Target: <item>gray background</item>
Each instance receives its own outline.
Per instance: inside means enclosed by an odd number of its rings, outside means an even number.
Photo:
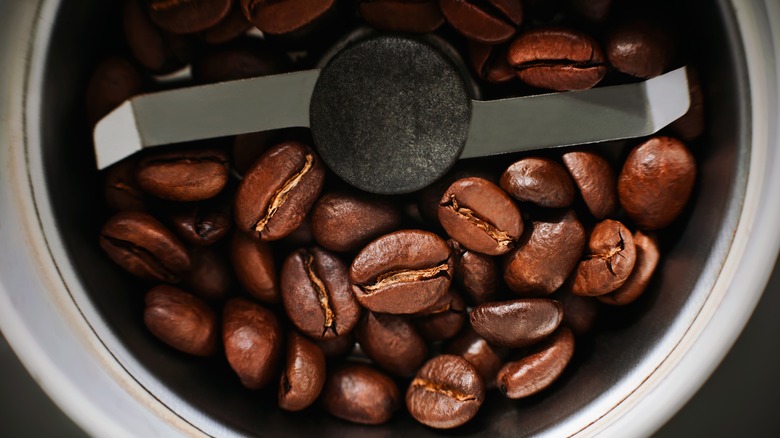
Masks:
[[[655,437],[780,437],[780,414],[778,396],[780,389],[780,290],[780,270],[777,265],[767,288],[752,318],[736,344],[710,379],[687,405],[657,433]],[[85,434],[65,416],[46,396],[18,361],[5,340],[0,337],[0,436],[7,437],[81,437]]]

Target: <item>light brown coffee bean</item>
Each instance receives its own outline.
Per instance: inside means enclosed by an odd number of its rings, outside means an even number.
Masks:
[[[562,159],[574,180],[590,213],[598,220],[602,220],[615,214],[618,204],[615,173],[607,160],[596,152],[581,149],[564,153]]]
[[[212,198],[221,192],[227,183],[229,167],[227,153],[217,149],[206,149],[160,153],[145,157],[139,161],[135,179],[144,191],[162,199],[185,202],[192,201],[199,201]]]

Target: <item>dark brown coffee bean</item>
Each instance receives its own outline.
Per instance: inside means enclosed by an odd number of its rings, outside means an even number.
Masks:
[[[704,97],[698,72],[693,67],[687,66],[686,71],[689,89],[690,101],[689,111],[670,125],[671,129],[681,138],[686,141],[693,141],[703,134],[705,126],[704,101]]]
[[[532,86],[558,91],[592,89],[606,74],[605,58],[597,42],[589,36],[574,30],[559,28],[540,28],[525,32],[513,41],[508,50],[509,63],[515,68],[517,76],[524,82]]]
[[[233,298],[226,303],[223,312],[223,322],[222,333],[226,357],[231,367],[236,373],[244,386],[251,389],[259,389],[267,385],[274,377],[278,369],[282,353],[283,344],[281,328],[277,319],[273,312],[251,301],[241,298]]]
[[[492,182],[497,185],[498,180],[493,172],[480,168],[469,167],[467,168],[457,168],[449,172],[432,184],[420,191],[417,198],[417,205],[419,213],[428,221],[435,225],[439,225],[438,212],[440,201],[445,192],[451,184],[460,179],[470,177],[478,177]]]
[[[485,396],[485,389],[481,376],[475,367],[462,357],[453,355],[440,355],[428,361],[418,372],[415,378],[411,383],[406,394],[406,405],[411,415],[418,421],[430,427],[441,429],[447,429],[459,426],[466,423],[474,417],[482,404]]]
[[[563,325],[571,329],[576,336],[584,336],[592,331],[597,321],[600,307],[598,302],[594,298],[575,295],[571,292],[571,287],[569,284],[573,285],[573,281],[570,281],[557,292],[552,297],[561,303],[563,310]]]
[[[240,175],[244,175],[267,149],[272,145],[271,142],[273,135],[273,131],[263,131],[260,132],[237,135],[234,140],[232,151],[233,165],[235,169]]]
[[[504,348],[491,346],[486,340],[478,335],[474,330],[467,326],[445,349],[445,353],[461,356],[473,365],[477,370],[481,376],[485,385],[486,389],[491,389],[496,387],[496,376],[503,363],[503,359],[507,352]]]
[[[531,157],[520,160],[512,164],[501,176],[500,185],[505,191],[520,201],[529,202],[548,208],[563,208],[568,207],[573,203],[575,192],[574,183],[564,167],[552,160],[546,158]]]
[[[235,233],[231,243],[230,254],[233,267],[239,282],[248,293],[259,300],[268,303],[277,303],[280,299],[275,266],[272,252],[268,243],[260,241],[242,233]]]
[[[681,141],[668,137],[654,137],[634,148],[627,158],[619,177],[617,186],[620,203],[628,215],[641,229],[656,230],[667,226],[680,214],[690,198],[696,177],[696,163],[691,153]]]
[[[492,300],[495,296],[499,279],[498,267],[496,261],[493,257],[471,251],[461,246],[457,241],[451,239],[446,242],[452,248],[454,277],[457,282],[473,304],[480,304]]]
[[[605,45],[605,51],[608,59],[612,66],[618,70],[629,75],[642,78],[651,78],[662,74],[668,67],[672,60],[674,53],[674,42],[670,34],[663,28],[647,20],[632,20],[622,21],[608,34]]]
[[[201,39],[208,44],[222,44],[235,39],[246,33],[252,26],[245,16],[237,0],[231,8],[229,13],[217,24],[202,32]]]
[[[312,210],[312,230],[315,238],[320,245],[333,251],[345,252],[359,250],[374,239],[399,228],[402,218],[400,212],[393,204],[383,198],[366,194],[336,192],[323,195],[317,202]]]
[[[390,420],[395,411],[399,409],[401,402],[400,392],[394,381],[384,374],[366,365],[353,363],[342,367],[329,374],[322,395],[322,405],[327,412],[338,418],[355,423],[373,425],[385,423]]]
[[[442,25],[445,21],[438,4],[437,0],[358,0],[358,11],[363,19],[371,26],[378,29],[391,32],[420,33],[429,33],[434,31]]]
[[[203,248],[197,248],[192,251],[192,269],[185,277],[184,282],[193,293],[203,298],[210,300],[219,300],[226,296],[231,285],[232,278],[230,269],[225,260],[218,254],[211,249]]]
[[[578,263],[585,245],[585,231],[573,212],[569,211],[562,214],[556,214],[550,218],[533,221],[526,229],[516,248],[507,258],[504,274],[504,279],[511,290],[522,295],[547,295],[560,287]]]
[[[612,0],[570,0],[570,5],[574,13],[591,22],[598,23],[603,23],[608,17],[612,4]]]
[[[556,330],[563,318],[562,305],[558,302],[550,299],[538,298],[530,298],[499,302],[493,302],[480,305],[473,309],[470,314],[470,322],[473,329],[482,337],[492,344],[499,346],[511,348],[518,348],[535,344]]]
[[[177,237],[162,224],[147,213],[139,212],[120,212],[109,219],[101,229],[99,242],[101,247],[114,262],[127,271],[134,275],[143,279],[171,283],[178,283],[184,274],[190,270],[192,265],[191,260],[186,248]]]
[[[313,342],[318,345],[328,359],[334,359],[346,357],[348,355],[353,351],[356,342],[355,339],[354,332],[350,332],[349,334],[333,338],[328,338],[326,339],[322,338],[314,339]]]
[[[185,34],[198,32],[214,26],[228,14],[233,0],[150,0],[148,8],[151,19],[158,26],[167,31],[178,34]]]
[[[613,291],[625,283],[632,271],[636,260],[636,253],[633,238],[630,232],[622,223],[612,220],[605,220],[596,225],[589,236],[588,249],[585,260],[579,263],[574,274],[575,278],[572,290],[574,294],[582,296],[596,296],[605,294]]]
[[[325,356],[318,346],[304,337],[294,332],[290,332],[287,339],[287,352],[285,369],[280,380],[278,398],[280,408],[289,411],[299,411],[309,406],[317,399],[325,383],[326,371]]]
[[[577,150],[563,153],[562,160],[573,178],[588,209],[596,219],[602,220],[615,214],[618,204],[615,173],[607,160],[596,152],[584,150]]]
[[[156,337],[177,350],[197,356],[209,356],[216,352],[218,340],[217,336],[218,330],[216,317],[212,309],[198,298],[178,288],[166,285],[160,285],[149,290],[145,298],[144,322],[147,327]]]
[[[636,250],[636,261],[633,269],[630,275],[624,284],[612,292],[598,297],[601,302],[612,305],[626,305],[635,301],[645,290],[658,264],[660,257],[657,241],[653,236],[637,231],[633,237]]]
[[[145,191],[159,198],[174,201],[198,201],[215,197],[225,186],[228,179],[228,158],[226,152],[216,149],[206,149],[160,153],[145,157],[139,161],[136,175],[136,179],[140,187]]]
[[[287,62],[283,55],[275,51],[263,40],[256,38],[244,38],[223,46],[218,46],[202,52],[200,56],[193,60],[192,69],[192,75],[200,83],[212,83],[244,79],[282,73],[287,69]]]
[[[426,343],[409,320],[401,316],[385,314],[376,314],[372,312],[366,312],[356,330],[356,336],[362,350],[368,357],[380,367],[393,374],[403,377],[411,376],[425,360],[428,354],[428,349]]]
[[[135,179],[135,169],[137,161],[133,159],[127,159],[111,166],[105,170],[104,183],[104,197],[107,204],[112,210],[119,211],[147,211],[147,202],[145,193],[139,187]]]
[[[268,241],[281,239],[296,229],[301,224],[319,195],[323,186],[325,171],[321,161],[311,148],[299,142],[283,142],[266,151],[245,176],[237,192],[235,200],[235,216],[239,229]]]
[[[227,198],[220,197],[203,203],[189,203],[178,206],[170,213],[170,220],[177,233],[187,242],[197,246],[207,246],[212,245],[220,240],[231,230],[233,222],[230,202],[226,202]]]
[[[104,60],[96,68],[88,84],[86,95],[86,113],[90,125],[94,125],[104,116],[116,108],[127,99],[141,93],[143,86],[143,81],[138,71],[127,60],[117,57],[112,57]]]
[[[523,398],[537,393],[549,387],[562,373],[570,361],[574,351],[574,338],[570,330],[566,327],[562,327],[549,339],[537,348],[529,355],[517,361],[508,362],[502,367],[497,376],[499,389],[508,397],[514,399]]]
[[[335,4],[336,0],[277,0],[273,1],[255,0],[240,0],[244,15],[259,29],[267,34],[280,35],[292,33],[312,24],[325,15]]]
[[[486,44],[498,44],[509,40],[515,33],[523,18],[521,0],[439,0],[439,5],[444,16],[451,26],[470,40]]]
[[[509,82],[515,78],[515,71],[509,63],[507,57],[508,45],[492,45],[469,42],[468,51],[471,66],[478,77],[490,83],[497,84]]]
[[[463,299],[457,291],[450,289],[436,304],[417,315],[414,321],[417,328],[421,335],[428,341],[438,341],[448,339],[453,337],[460,332],[465,323],[467,318],[466,305]]]
[[[449,187],[440,201],[439,214],[439,221],[450,236],[468,249],[489,255],[499,255],[508,252],[523,232],[523,223],[520,211],[508,195],[496,185],[484,179],[472,177],[458,180]]]
[[[131,52],[139,63],[154,73],[162,74],[169,73],[184,67],[189,62],[192,49],[190,42],[184,37],[161,30],[151,22],[146,7],[141,4],[141,0],[126,0],[123,9],[123,25],[124,35]]]
[[[281,298],[288,316],[298,329],[311,338],[332,338],[349,333],[360,319],[361,309],[352,292],[348,276],[347,266],[336,256],[322,249],[315,247],[308,250],[304,249],[297,250],[287,257],[281,271]]]
[[[420,230],[401,230],[378,238],[365,247],[355,258],[350,269],[350,279],[353,284],[353,291],[361,305],[375,312],[401,314],[409,314],[419,312],[432,306],[448,291],[451,283],[452,271],[449,246],[435,234]]]

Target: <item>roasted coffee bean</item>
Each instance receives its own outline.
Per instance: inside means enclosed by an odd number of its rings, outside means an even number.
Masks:
[[[515,71],[509,63],[507,57],[508,45],[492,45],[469,42],[468,51],[471,66],[478,77],[490,83],[497,84],[509,82],[515,78]]]
[[[447,429],[459,426],[471,420],[476,414],[485,399],[485,389],[481,376],[475,367],[462,357],[453,355],[440,355],[428,361],[419,371],[407,390],[406,397],[406,405],[411,415],[418,421],[428,426],[439,429]]]
[[[147,211],[147,202],[145,193],[139,187],[135,179],[135,169],[137,161],[133,159],[126,159],[106,169],[104,179],[104,197],[107,204],[113,211]]]
[[[329,374],[322,395],[322,405],[327,412],[338,418],[355,423],[375,425],[387,422],[400,407],[401,401],[400,391],[394,381],[384,374],[366,365],[353,363],[342,367]]]
[[[689,87],[690,105],[688,111],[681,117],[673,122],[670,127],[679,137],[686,141],[693,141],[703,134],[705,126],[704,103],[704,98],[700,78],[698,72],[695,68],[688,66],[686,72]]]
[[[429,354],[425,341],[407,318],[395,315],[366,312],[356,330],[357,340],[363,352],[377,365],[390,373],[403,377],[412,376]]]
[[[351,332],[345,335],[334,338],[322,338],[314,339],[313,342],[318,345],[328,359],[334,359],[346,357],[348,355],[353,351],[356,342],[355,339],[354,332]]]
[[[300,249],[287,256],[281,271],[281,298],[288,316],[297,328],[312,339],[332,338],[349,333],[360,319],[361,309],[352,292],[348,276],[347,266],[336,256],[320,248],[314,247],[308,250]]]
[[[485,385],[486,389],[491,389],[496,387],[496,376],[503,363],[503,360],[507,352],[504,348],[492,346],[483,338],[478,335],[472,328],[467,326],[445,349],[445,353],[457,355],[462,357],[472,364],[477,370],[481,376]]]
[[[599,300],[607,304],[616,305],[626,305],[635,301],[645,290],[658,264],[660,257],[657,241],[652,235],[648,235],[638,230],[633,236],[633,240],[636,248],[636,261],[633,269],[630,275],[624,284],[612,292],[604,295],[598,296]]]
[[[265,33],[275,35],[289,34],[311,25],[326,14],[336,4],[336,0],[278,0],[274,1],[240,0],[244,15],[259,29]]]
[[[501,188],[518,200],[533,203],[542,207],[551,208],[563,208],[568,207],[573,203],[575,192],[574,183],[564,167],[552,160],[546,158],[528,157],[514,163],[502,174],[500,182]]]
[[[178,206],[170,213],[170,220],[177,233],[188,243],[198,246],[207,246],[212,245],[224,237],[231,230],[233,222],[231,206],[222,196],[203,203],[189,203]]]
[[[612,4],[612,0],[570,0],[570,6],[574,13],[591,22],[598,23],[603,23],[608,17]]]
[[[202,32],[200,36],[203,41],[209,44],[222,44],[235,39],[246,33],[252,26],[245,16],[237,0],[231,8],[230,12],[217,24]]]
[[[570,361],[574,351],[574,337],[568,328],[562,326],[552,337],[537,348],[529,355],[519,360],[506,363],[498,373],[497,378],[499,389],[508,397],[514,399],[523,398],[537,393],[549,387],[562,373]]]
[[[198,298],[176,287],[165,285],[160,285],[149,290],[145,297],[144,322],[149,330],[158,338],[175,349],[190,354],[198,356],[210,356],[216,352],[218,340],[218,330],[216,316],[211,308]]]
[[[176,34],[185,34],[198,32],[216,25],[229,13],[233,0],[150,0],[148,5],[150,17],[155,24],[163,29]]]
[[[243,298],[233,298],[226,303],[223,312],[222,334],[226,357],[231,367],[236,373],[244,386],[251,389],[259,389],[267,385],[274,377],[278,369],[282,353],[283,344],[281,328],[276,316],[273,312],[253,302]]]
[[[184,277],[184,282],[193,293],[203,298],[211,300],[218,300],[224,298],[227,294],[231,285],[232,278],[230,268],[221,255],[208,248],[197,248],[192,251],[192,270]]]
[[[575,30],[560,28],[540,28],[525,32],[515,39],[509,47],[508,56],[509,62],[514,68],[518,77],[524,82],[532,86],[558,91],[591,89],[603,78],[606,72],[605,58],[598,43],[591,37]]]
[[[562,307],[560,303],[551,299],[539,298],[531,298],[499,302],[493,302],[480,305],[473,309],[470,314],[470,322],[473,330],[493,345],[511,348],[519,348],[535,344],[555,331],[563,317]]]
[[[606,39],[605,50],[607,58],[612,66],[618,70],[629,75],[642,78],[651,78],[662,74],[667,69],[671,62],[674,54],[674,43],[672,37],[665,29],[646,19],[622,21],[610,32]]]
[[[472,41],[487,44],[498,44],[509,40],[515,33],[523,18],[523,12],[520,0],[439,0],[441,11],[446,19],[453,28]]]
[[[269,241],[281,239],[296,229],[303,221],[322,190],[325,174],[325,170],[319,158],[310,147],[298,142],[283,142],[266,151],[245,176],[237,192],[235,200],[235,218],[240,230],[254,235],[263,240]]]
[[[574,274],[575,278],[572,290],[574,294],[582,296],[596,296],[605,294],[613,291],[625,283],[632,271],[636,260],[636,253],[633,238],[630,232],[622,223],[612,220],[605,220],[596,225],[589,236],[588,249],[585,260],[579,263]]]
[[[86,110],[88,122],[92,125],[96,124],[101,118],[116,108],[127,99],[141,93],[143,86],[143,82],[139,73],[132,64],[123,58],[115,57],[110,57],[101,62],[95,70],[88,84],[86,95]]]
[[[287,61],[283,55],[274,50],[263,40],[256,38],[243,38],[226,45],[214,47],[210,50],[206,50],[193,60],[192,69],[193,78],[200,83],[212,83],[244,79],[281,73],[287,70]]]
[[[560,302],[563,309],[563,320],[562,324],[571,329],[575,336],[584,336],[592,331],[597,321],[600,307],[598,302],[594,298],[575,295],[571,292],[571,286],[566,286],[571,282],[567,282],[561,289],[551,297]]]
[[[432,306],[449,290],[452,276],[452,269],[449,246],[435,234],[420,230],[401,230],[378,238],[361,250],[355,258],[350,269],[350,279],[353,284],[353,291],[361,305],[375,312],[399,314],[409,314],[419,312]]]
[[[438,212],[440,201],[446,190],[456,181],[463,178],[472,177],[478,177],[492,182],[498,184],[498,179],[494,174],[486,169],[471,167],[465,168],[457,168],[450,171],[437,181],[420,191],[417,198],[417,205],[419,213],[428,221],[435,225],[439,225]]]
[[[318,397],[325,383],[326,371],[325,356],[318,346],[304,337],[291,331],[287,338],[287,352],[285,369],[280,380],[278,398],[280,408],[289,411],[299,411],[311,405]]]
[[[273,137],[273,131],[264,131],[260,132],[237,135],[234,139],[232,150],[233,166],[240,175],[244,175],[267,149],[272,145],[271,141]]]
[[[136,179],[140,187],[145,191],[159,198],[174,201],[199,201],[215,197],[225,186],[228,179],[228,158],[226,152],[216,149],[193,150],[159,153],[145,157],[139,161],[136,175]]]
[[[550,294],[561,286],[577,264],[585,246],[585,232],[572,210],[568,212],[554,215],[550,218],[535,220],[526,229],[515,250],[508,255],[504,273],[504,279],[511,290],[522,295],[543,295]]]
[[[182,68],[189,63],[192,50],[191,44],[185,37],[167,32],[160,29],[152,23],[147,10],[140,0],[126,0],[123,7],[123,27],[125,39],[133,55],[138,62],[153,73],[162,74],[169,73]]]
[[[498,267],[496,261],[493,257],[471,251],[463,247],[456,241],[451,239],[446,242],[452,248],[454,277],[466,295],[473,304],[480,304],[491,300],[495,296],[499,279]]]
[[[259,300],[268,303],[276,303],[280,300],[279,289],[272,251],[268,243],[260,241],[242,233],[235,233],[231,242],[230,255],[233,268],[239,282],[248,293]]]
[[[691,153],[681,141],[669,137],[653,137],[633,149],[628,156],[619,176],[617,186],[620,203],[628,215],[641,229],[656,230],[667,226],[680,214],[690,198],[696,177],[696,163]]]
[[[400,212],[393,204],[382,198],[366,194],[336,192],[323,195],[317,202],[313,208],[311,217],[313,234],[318,243],[322,246],[333,251],[345,252],[359,250],[374,239],[399,228],[402,218]]]
[[[371,26],[378,29],[391,32],[420,33],[429,33],[434,31],[442,25],[445,21],[438,4],[438,0],[358,0],[358,11],[363,19]]]
[[[615,173],[607,160],[596,152],[579,149],[564,153],[562,157],[564,163],[573,178],[590,213],[599,221],[615,214],[618,204]]]
[[[99,241],[101,247],[112,260],[121,267],[132,274],[143,279],[171,283],[178,283],[184,274],[190,270],[192,265],[188,251],[178,238],[162,224],[147,213],[139,212],[120,212],[111,217],[101,229]]]
[[[439,221],[450,236],[468,249],[489,255],[500,255],[509,251],[523,232],[523,223],[520,211],[510,197],[495,184],[480,178],[471,177],[458,180],[451,185],[444,194],[440,202],[439,213]]]
[[[466,305],[463,299],[457,291],[452,289],[430,308],[422,312],[414,320],[416,326],[421,335],[427,340],[432,341],[438,341],[448,339],[453,337],[460,332],[465,323],[467,318],[466,309]]]

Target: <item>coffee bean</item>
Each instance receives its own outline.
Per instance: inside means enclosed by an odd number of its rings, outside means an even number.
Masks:
[[[560,287],[578,263],[585,244],[585,232],[572,210],[561,214],[555,214],[548,218],[541,218],[532,222],[526,229],[515,250],[507,256],[504,274],[504,279],[511,290],[522,295],[547,295]]]
[[[575,278],[572,290],[574,294],[582,296],[596,296],[605,294],[613,291],[622,285],[629,277],[636,261],[636,253],[633,238],[630,232],[622,223],[612,220],[605,220],[596,225],[589,236],[588,247],[588,252],[584,261],[580,262],[574,273]]]
[[[494,258],[486,255],[471,251],[461,246],[457,241],[451,239],[446,242],[452,248],[454,277],[471,302],[475,304],[480,304],[492,300],[496,294],[499,279],[498,267]]]
[[[383,198],[366,194],[335,192],[323,195],[317,202],[312,210],[312,230],[315,238],[320,245],[333,251],[345,252],[359,250],[375,238],[388,233],[398,228],[401,222],[401,214],[395,206]]]
[[[353,363],[344,366],[329,374],[322,395],[322,405],[327,412],[338,418],[355,423],[374,425],[385,423],[390,420],[394,412],[399,409],[401,401],[400,391],[394,381],[384,374],[366,365]]]
[[[227,294],[231,285],[232,279],[230,268],[220,254],[208,248],[197,248],[192,251],[192,269],[185,277],[184,282],[193,293],[203,298],[210,300],[218,300],[224,298]]]
[[[178,283],[184,274],[190,270],[192,263],[187,250],[177,237],[162,224],[147,213],[139,212],[120,212],[111,217],[101,229],[99,241],[101,247],[112,260],[121,267],[132,274],[143,279],[171,283]]]
[[[636,261],[633,269],[630,275],[623,285],[612,292],[596,297],[602,302],[613,305],[626,305],[635,301],[645,290],[658,264],[660,257],[660,253],[656,239],[652,235],[648,235],[638,230],[633,236],[633,240],[636,248]]]
[[[601,220],[614,215],[618,206],[618,200],[616,186],[616,179],[613,169],[607,160],[596,152],[581,149],[563,153],[562,160],[573,178],[588,209],[596,219]]]
[[[137,161],[133,159],[126,159],[113,165],[105,170],[104,181],[104,198],[108,206],[115,211],[145,211],[148,209],[146,195],[139,187],[135,179],[135,169]]]
[[[477,76],[488,83],[497,84],[509,82],[515,78],[515,71],[509,63],[507,59],[508,45],[492,45],[469,42],[468,51],[470,64]]]
[[[456,181],[445,192],[440,202],[439,211],[439,221],[450,236],[468,249],[489,255],[499,255],[508,252],[523,232],[523,223],[520,211],[508,195],[496,185],[484,179],[472,177]]]
[[[558,91],[592,89],[606,74],[605,58],[596,40],[586,34],[571,29],[557,28],[539,28],[523,33],[512,42],[508,52],[509,62],[514,68],[518,77],[528,85]]]
[[[498,184],[498,179],[494,174],[486,169],[471,167],[461,168],[457,167],[449,172],[432,184],[420,191],[417,197],[417,205],[419,212],[427,221],[436,226],[440,225],[438,216],[438,212],[440,201],[446,190],[456,181],[463,178],[472,177],[478,177],[492,182]]]
[[[353,291],[361,305],[375,312],[399,314],[409,314],[419,312],[432,306],[449,290],[452,276],[452,269],[449,246],[435,234],[420,230],[401,230],[378,238],[361,250],[355,258],[350,269],[350,279],[353,284]]]
[[[242,233],[235,233],[231,242],[230,252],[231,262],[239,282],[250,295],[259,300],[266,303],[276,303],[280,301],[276,271],[272,252],[268,243],[260,241]]]
[[[279,366],[283,345],[281,327],[274,313],[267,309],[253,302],[243,298],[233,298],[226,303],[223,312],[222,334],[226,357],[231,367],[236,373],[244,386],[251,389],[259,389],[267,385],[273,378]]]
[[[165,285],[160,285],[149,290],[145,297],[144,322],[149,330],[158,338],[175,349],[190,354],[198,356],[210,356],[216,352],[217,344],[217,323],[215,314],[202,300],[176,287]]]
[[[86,113],[89,124],[94,125],[104,116],[116,108],[127,99],[141,93],[143,86],[143,82],[139,73],[132,64],[123,58],[111,57],[102,61],[96,68],[88,84],[86,95]]]
[[[193,50],[192,45],[185,37],[167,32],[160,29],[152,23],[146,8],[141,4],[141,0],[126,0],[123,7],[123,27],[125,39],[131,52],[137,61],[151,72],[159,74],[169,73],[182,68],[188,64]]]
[[[679,137],[686,141],[692,141],[700,137],[703,133],[705,128],[704,97],[701,85],[701,81],[697,70],[691,66],[687,66],[686,71],[689,89],[690,101],[690,105],[688,111],[681,117],[673,122],[670,127]]]
[[[530,298],[499,302],[493,302],[480,305],[473,309],[470,314],[471,327],[482,337],[494,345],[511,348],[519,348],[535,344],[549,335],[558,327],[563,318],[562,307],[560,303],[553,300],[541,298]]]
[[[300,249],[287,256],[281,271],[281,298],[288,316],[298,329],[311,338],[332,338],[349,333],[360,319],[361,309],[352,292],[346,265],[337,257],[330,253],[317,247],[308,250]]]
[[[423,338],[429,341],[438,341],[451,338],[460,332],[465,323],[467,318],[466,311],[466,305],[463,299],[457,291],[451,289],[430,308],[417,315],[414,321],[416,326]]]
[[[155,24],[165,30],[177,34],[185,34],[198,32],[214,26],[226,16],[230,10],[232,0],[150,0],[148,5],[150,17]]]
[[[286,366],[280,380],[278,398],[280,408],[289,411],[299,411],[309,406],[317,399],[325,383],[326,371],[325,356],[318,346],[304,337],[294,332],[290,332],[287,339],[287,347]]]
[[[148,156],[140,160],[137,170],[136,179],[140,187],[145,191],[159,198],[174,201],[199,201],[215,197],[225,186],[228,179],[228,157],[223,151],[216,149],[190,150],[160,153]]]
[[[606,39],[605,50],[608,59],[612,66],[618,70],[629,75],[642,78],[651,78],[662,74],[667,69],[671,62],[674,54],[674,43],[672,37],[665,29],[646,19],[626,20],[620,22],[609,34]]]
[[[485,399],[485,389],[480,374],[474,366],[462,357],[453,355],[440,355],[428,361],[419,371],[407,390],[406,397],[406,405],[411,415],[418,421],[428,426],[439,429],[447,429],[459,426],[471,420],[476,414]]]
[[[490,345],[486,340],[478,335],[471,327],[467,326],[444,350],[445,353],[457,355],[462,357],[472,364],[477,370],[482,378],[485,385],[486,389],[491,389],[496,387],[496,376],[503,363],[503,360],[507,353],[507,349]]]
[[[549,387],[562,373],[570,361],[574,351],[574,337],[568,328],[562,327],[549,339],[537,348],[530,354],[519,360],[506,363],[498,373],[497,378],[499,388],[508,398],[515,399],[523,398],[537,393]]]
[[[487,44],[498,44],[509,40],[515,33],[523,18],[522,6],[520,0],[438,0],[443,15],[453,28],[472,41]]]
[[[565,285],[551,297],[561,303],[563,310],[563,320],[562,324],[571,329],[575,336],[582,336],[586,335],[592,331],[597,321],[600,307],[598,302],[594,298],[575,295],[571,292],[571,286],[567,286],[570,282],[573,286],[573,281],[567,281],[567,285]]]
[[[681,141],[669,137],[653,137],[633,149],[628,156],[619,177],[617,186],[620,203],[628,215],[642,230],[656,230],[667,226],[680,214],[690,198],[696,177],[696,165],[693,156]]]
[[[233,221],[230,202],[221,196],[205,202],[181,204],[176,206],[169,216],[174,229],[188,243],[198,246],[207,246],[212,245],[221,240],[231,230]]]
[[[502,174],[500,182],[501,188],[518,200],[533,203],[542,207],[551,208],[563,208],[568,207],[573,203],[575,193],[574,184],[566,169],[554,161],[546,158],[528,157],[514,163]]]
[[[363,19],[371,26],[378,29],[391,32],[420,33],[429,33],[434,31],[442,25],[445,21],[438,4],[437,0],[358,0],[358,11]]]
[[[323,351],[327,359],[336,359],[345,357],[353,351],[356,342],[355,340],[354,331],[345,335],[334,338],[320,338],[311,340]]]
[[[238,2],[235,1],[228,14],[217,24],[202,32],[200,36],[203,41],[209,44],[223,44],[235,39],[246,33],[252,26],[245,16]]]
[[[203,52],[193,60],[192,69],[193,78],[200,83],[213,83],[258,77],[281,73],[287,70],[287,61],[282,54],[274,50],[263,40],[256,38],[242,38],[225,45],[217,46]]]
[[[318,156],[306,145],[296,142],[283,142],[266,151],[245,176],[236,194],[235,203],[235,218],[239,228],[243,231],[257,236],[262,240],[270,241],[281,239],[296,229],[302,222],[319,195],[323,185],[325,170]]]
[[[305,1],[293,0],[260,1],[255,0],[240,0],[244,15],[259,29],[265,33],[278,35],[291,33],[311,25],[326,14],[335,4],[336,0],[309,0]]]
[[[414,326],[407,318],[395,315],[366,312],[356,330],[356,336],[362,350],[376,365],[391,373],[403,377],[411,376],[427,358],[428,350],[425,341],[416,330]]]

